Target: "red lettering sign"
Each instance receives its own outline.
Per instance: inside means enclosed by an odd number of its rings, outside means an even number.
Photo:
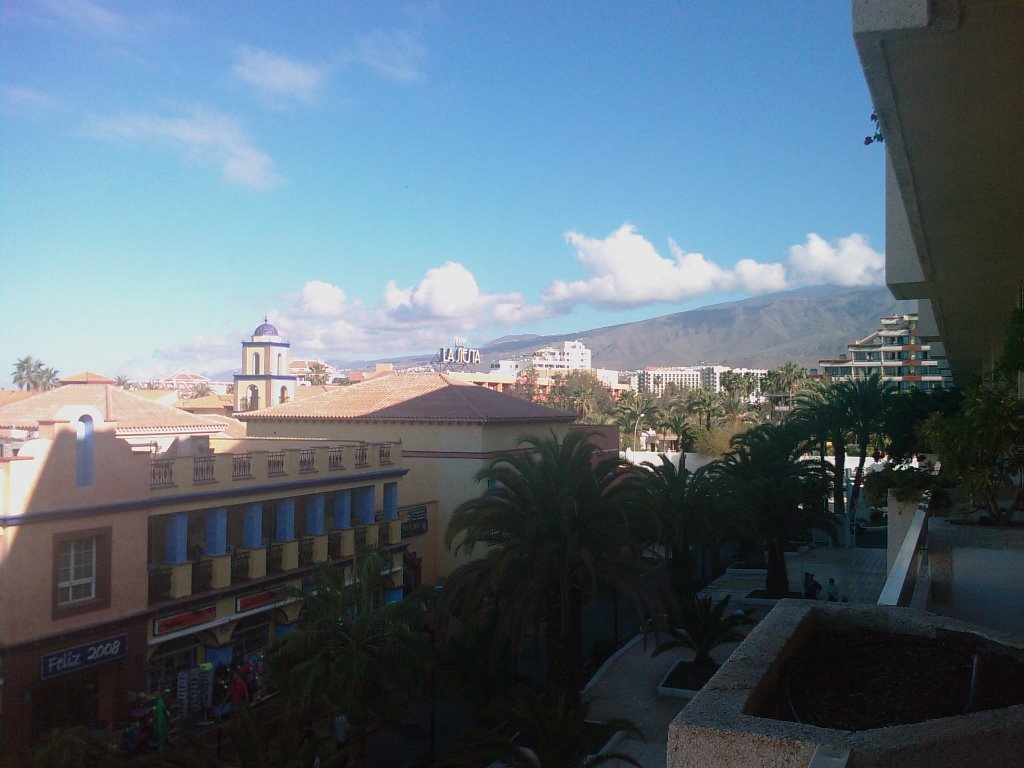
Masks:
[[[240,613],[271,604],[278,601],[281,596],[277,590],[272,590],[236,598],[236,612]]]
[[[213,604],[191,611],[156,619],[153,623],[153,635],[158,636],[203,624],[216,619],[216,608]]]

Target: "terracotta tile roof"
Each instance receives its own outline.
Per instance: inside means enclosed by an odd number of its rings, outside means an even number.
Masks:
[[[34,392],[19,390],[0,390],[0,406],[22,400],[32,396]]]
[[[218,394],[213,394],[197,398],[181,399],[174,406],[187,411],[205,409],[222,409],[227,405],[233,405],[233,398],[229,396],[226,397]]]
[[[416,373],[385,376],[331,390],[325,393],[258,411],[247,412],[238,416],[242,420],[345,420],[480,423],[534,422],[566,422],[575,420],[573,415],[455,379],[441,373]]]
[[[346,385],[311,385],[307,386],[297,386],[295,389],[295,400],[305,399],[338,389]]]
[[[110,421],[117,421],[116,434],[216,433],[222,426],[216,422],[201,418],[172,407],[162,405],[110,385],[62,387],[0,406],[0,428],[34,428],[41,421],[57,419],[61,410],[69,406],[82,405],[94,407]]]
[[[95,372],[87,371],[59,378],[62,385],[73,384],[116,384],[116,380]]]

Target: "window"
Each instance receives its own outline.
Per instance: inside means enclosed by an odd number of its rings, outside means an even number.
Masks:
[[[258,375],[261,373],[260,368],[260,357],[259,353],[253,353],[253,374]]]
[[[93,485],[93,419],[87,415],[82,415],[76,424],[76,487],[89,487]]]
[[[91,537],[80,539],[68,539],[60,543],[59,560],[58,603],[63,605],[95,597],[96,577],[96,539]]]
[[[110,606],[111,527],[54,534],[53,586],[52,611],[55,618],[106,608]]]

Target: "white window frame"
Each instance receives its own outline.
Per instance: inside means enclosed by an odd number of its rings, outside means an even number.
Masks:
[[[58,606],[66,606],[94,599],[97,594],[97,566],[96,557],[98,545],[98,537],[89,537],[64,539],[60,542],[58,570]],[[75,596],[76,587],[90,586],[88,594]],[[65,551],[68,555],[67,579],[61,579],[65,574],[63,563]],[[85,553],[85,542],[91,544],[89,554]],[[81,569],[82,575],[76,578],[76,567]]]

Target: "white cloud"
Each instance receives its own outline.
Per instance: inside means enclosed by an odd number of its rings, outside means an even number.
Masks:
[[[170,147],[182,153],[188,158],[218,165],[225,181],[259,189],[269,189],[281,180],[274,171],[274,161],[255,145],[234,118],[209,108],[194,108],[186,116],[166,117],[143,114],[130,114],[94,121],[91,127],[92,133],[100,138],[147,141]]]
[[[447,261],[443,266],[429,269],[421,280],[413,287],[402,289],[393,281],[388,281],[382,306],[390,319],[398,323],[418,323],[426,320],[445,321],[454,326],[467,328],[489,319],[491,307],[500,303],[517,303],[523,300],[518,294],[488,295],[481,292],[473,274],[461,264]]]
[[[413,34],[401,30],[393,31],[377,30],[360,38],[356,47],[358,57],[363,64],[384,78],[403,84],[409,84],[421,81],[426,77],[421,67],[426,55],[426,49]]]
[[[5,113],[13,115],[29,117],[41,117],[61,109],[62,105],[55,99],[46,93],[30,87],[1,84],[0,89],[0,105]]]
[[[325,78],[325,69],[264,50],[248,47],[241,47],[236,53],[236,59],[232,69],[237,78],[254,89],[263,96],[270,99],[292,99],[307,102],[313,101],[321,87]]]
[[[830,243],[814,233],[809,233],[805,244],[790,247],[787,268],[791,281],[796,284],[830,283],[845,286],[861,286],[881,284],[884,278],[884,255],[872,249],[863,235],[855,233],[835,240]]]
[[[46,5],[56,17],[71,25],[90,32],[111,37],[122,35],[128,30],[130,25],[126,18],[91,0],[47,0]]]
[[[298,311],[303,315],[315,317],[337,317],[343,315],[346,310],[346,295],[341,288],[323,281],[313,280],[306,283],[303,287],[297,305]]]
[[[687,252],[669,239],[670,258],[665,257],[628,222],[602,240],[574,232],[566,233],[565,238],[576,250],[576,258],[589,277],[577,281],[554,280],[542,291],[543,302],[564,313],[581,303],[610,308],[628,308],[660,303],[676,303],[702,295],[717,292],[755,294],[783,290],[801,285],[830,282],[849,286],[881,283],[884,258],[868,246],[862,235],[854,234],[829,244],[813,233],[809,235],[806,244],[791,247],[787,262],[761,262],[744,258],[730,268],[721,267],[701,254]]]

